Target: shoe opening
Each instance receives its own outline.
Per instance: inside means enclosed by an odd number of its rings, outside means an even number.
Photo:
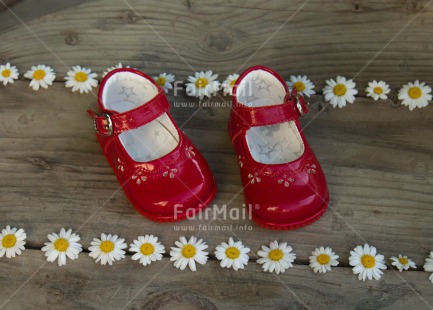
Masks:
[[[294,121],[287,122],[271,125],[251,127],[246,134],[247,145],[253,159],[260,163],[267,164],[281,164],[291,162],[299,158],[303,155],[305,148],[299,131]],[[277,77],[268,71],[258,69],[250,72],[241,80],[236,90],[236,96],[238,103],[251,107],[257,107],[283,104],[286,93],[285,87]]]
[[[174,150],[179,142],[179,134],[166,112],[154,120],[138,128],[126,131],[120,134],[119,138],[124,148],[133,160],[139,162],[145,162],[160,158],[168,154]],[[122,113],[136,108],[147,103],[157,95],[158,91],[157,87],[148,79],[135,73],[125,71],[112,74],[106,81],[102,93],[101,100],[104,108]]]

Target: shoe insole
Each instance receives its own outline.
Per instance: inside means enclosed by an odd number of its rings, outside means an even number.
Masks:
[[[173,151],[179,143],[179,135],[174,125],[165,113],[154,120],[138,128],[123,132],[118,136],[124,148],[134,161],[141,162],[145,162],[160,158]],[[157,87],[149,80],[139,75],[129,72],[120,72],[110,77],[106,82],[102,95],[102,102],[106,109],[113,110],[122,113],[147,103],[150,100],[158,93]]]
[[[251,154],[255,161],[265,164],[279,164],[291,162],[301,157],[304,152],[304,145],[297,127],[294,121],[289,121],[280,124],[252,127],[247,131],[246,136],[247,143]],[[249,107],[256,107],[283,104],[286,93],[285,89],[281,82],[273,75],[266,71],[260,70],[256,70],[251,72],[243,78],[236,91],[237,101]]]

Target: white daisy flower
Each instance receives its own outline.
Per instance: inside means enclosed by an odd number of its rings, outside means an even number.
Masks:
[[[187,95],[197,97],[202,100],[206,95],[209,99],[213,95],[219,90],[220,86],[220,82],[215,80],[218,78],[218,74],[213,74],[211,70],[204,72],[196,72],[194,76],[189,76],[188,79],[189,83],[186,83],[186,91]]]
[[[331,267],[334,266],[338,266],[339,262],[338,261],[339,256],[334,253],[331,248],[327,247],[326,248],[322,247],[318,248],[317,248],[312,252],[312,256],[309,257],[310,262],[309,266],[313,269],[315,273],[319,272],[320,273],[326,273],[327,271],[331,271]]]
[[[385,270],[387,268],[384,261],[384,256],[377,253],[376,248],[365,243],[364,247],[360,246],[355,247],[353,251],[350,252],[351,256],[349,258],[349,264],[354,267],[352,272],[355,274],[359,274],[358,279],[363,281],[367,278],[370,280],[374,279],[378,281],[383,273],[381,269]]]
[[[153,77],[154,81],[155,79],[156,84],[163,88],[166,93],[168,93],[168,90],[173,88],[172,84],[175,80],[175,76],[172,74],[162,73],[157,76]]]
[[[225,81],[221,85],[223,89],[224,95],[233,95],[232,91],[233,89],[233,87],[239,77],[239,74],[233,73],[235,74],[228,75]]]
[[[54,262],[57,258],[58,262],[58,266],[66,265],[66,259],[67,257],[73,260],[78,258],[79,254],[82,250],[82,245],[77,241],[80,241],[80,236],[72,232],[72,228],[67,231],[63,228],[62,228],[59,234],[54,233],[48,234],[48,238],[50,242],[46,242],[44,247],[41,249],[45,254],[48,262]]]
[[[355,95],[359,92],[355,89],[356,83],[352,79],[346,80],[346,78],[341,76],[337,76],[336,81],[332,79],[326,81],[327,86],[323,89],[323,93],[326,101],[329,101],[334,108],[337,107],[341,108],[346,106],[346,102],[351,103],[355,102]]]
[[[401,272],[404,270],[408,270],[410,268],[416,268],[416,266],[414,262],[406,256],[401,256],[403,255],[399,254],[398,257],[392,257],[389,259],[393,262],[391,264],[394,266]]]
[[[121,64],[120,61],[117,65],[107,68],[106,71],[103,72],[102,77],[103,78],[110,72],[116,69],[123,68],[122,62]],[[126,66],[126,68],[131,68],[128,66]]]
[[[382,81],[377,82],[375,79],[374,81],[370,82],[369,82],[368,86],[365,91],[367,96],[372,98],[376,101],[380,99],[382,100],[386,100],[388,98],[386,94],[389,94],[391,90],[389,86],[386,82]]]
[[[74,92],[78,90],[82,93],[87,93],[92,90],[92,88],[98,86],[98,81],[94,78],[98,77],[96,73],[92,73],[91,70],[80,66],[73,66],[71,70],[67,72],[66,80],[65,84],[68,88],[72,87],[72,91]]]
[[[196,262],[202,265],[206,264],[208,257],[209,253],[204,251],[209,246],[204,243],[201,238],[198,242],[196,237],[191,237],[188,242],[183,235],[178,242],[177,240],[175,243],[178,247],[171,247],[170,256],[171,256],[170,260],[174,262],[174,267],[184,270],[188,265],[191,271],[196,271]]]
[[[267,270],[272,273],[275,269],[276,274],[283,273],[289,268],[293,267],[293,263],[296,257],[296,254],[292,253],[292,247],[288,246],[286,242],[280,244],[276,241],[272,241],[269,248],[263,245],[261,250],[256,253],[261,257],[257,261],[258,264],[263,264],[262,267],[266,273]]]
[[[429,275],[429,279],[433,284],[433,251],[431,252],[429,257],[425,259],[425,263],[423,267],[426,272],[431,272],[430,277]]]
[[[24,230],[15,228],[15,227],[11,229],[9,225],[1,231],[0,236],[0,257],[6,256],[8,258],[12,258],[16,256],[21,254],[25,249],[24,245],[26,244],[25,240],[26,238],[26,234]]]
[[[14,83],[14,80],[18,79],[19,73],[16,67],[17,66],[11,66],[10,63],[6,63],[5,65],[0,65],[0,82],[3,82],[3,85],[7,85],[9,83]]]
[[[130,244],[130,251],[136,253],[132,256],[132,260],[138,260],[144,266],[151,264],[151,262],[163,259],[162,258],[162,254],[165,253],[165,247],[158,242],[158,238],[152,235],[146,235],[144,236],[140,236]]]
[[[222,242],[219,246],[216,247],[215,255],[220,262],[220,266],[224,268],[229,268],[233,267],[234,270],[242,269],[248,264],[249,256],[246,254],[250,252],[250,249],[244,246],[241,241],[234,242],[234,241],[230,236],[228,244],[226,242]]]
[[[297,76],[291,75],[290,77],[290,81],[286,81],[286,83],[291,89],[296,88],[297,92],[309,97],[317,92],[314,91],[315,86],[305,75],[303,76],[299,75]]]
[[[41,65],[33,66],[32,65],[31,70],[27,71],[24,76],[29,79],[31,79],[29,86],[30,88],[31,86],[33,90],[37,91],[41,87],[46,89],[48,86],[52,85],[53,81],[54,81],[56,76],[52,68],[48,66],[39,64]]]
[[[404,85],[400,90],[397,97],[401,100],[403,105],[408,106],[410,111],[418,107],[419,108],[426,107],[432,99],[431,91],[432,91],[431,87],[425,85],[425,81],[420,83],[417,79],[414,83],[409,82],[409,83]]]
[[[125,253],[124,249],[127,249],[127,245],[124,241],[126,240],[120,238],[116,235],[107,234],[101,233],[101,239],[94,238],[89,249],[90,253],[89,254],[92,258],[96,259],[96,263],[101,262],[101,265],[106,265],[107,262],[110,266],[114,262],[122,259],[125,257]]]

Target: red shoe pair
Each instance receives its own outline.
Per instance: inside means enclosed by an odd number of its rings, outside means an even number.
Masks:
[[[99,112],[88,111],[93,120],[98,140],[127,197],[135,208],[147,218],[158,221],[173,221],[185,219],[209,205],[216,193],[216,183],[208,165],[198,150],[179,128],[169,113],[170,105],[163,90],[147,75],[134,69],[122,68],[111,71],[103,80],[98,93]],[[229,134],[239,159],[246,204],[251,210],[254,220],[263,226],[275,229],[293,229],[317,220],[326,211],[329,196],[323,171],[305,139],[297,118],[307,112],[303,97],[289,92],[283,79],[270,69],[263,67],[254,67],[245,71],[238,79],[234,87],[233,106],[229,122]]]

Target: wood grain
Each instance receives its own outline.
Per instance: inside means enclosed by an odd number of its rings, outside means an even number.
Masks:
[[[331,308],[350,309],[428,309],[433,300],[428,274],[423,272],[408,272],[400,274],[394,271],[388,270],[380,281],[359,282],[349,268],[336,268],[330,273],[322,275],[315,274],[306,266],[296,266],[279,275],[264,273],[256,263],[250,262],[246,269],[236,272],[232,270],[222,269],[217,261],[211,260],[204,266],[199,266],[197,272],[183,271],[177,270],[167,258],[144,267],[127,257],[111,266],[97,266],[87,253],[81,253],[78,260],[69,262],[61,268],[52,263],[45,263],[42,252],[28,249],[21,257],[11,260],[0,260],[0,268],[2,272],[0,279],[0,304],[7,302],[4,309],[28,309],[29,305],[33,308],[68,309],[237,309],[241,308],[262,309],[271,306],[275,309],[327,309]],[[28,283],[8,301],[15,289],[28,279]]]
[[[130,242],[138,235],[152,233],[160,236],[165,244],[172,244],[181,234],[190,235],[206,228],[201,234],[212,247],[231,236],[239,237],[256,252],[262,245],[274,239],[288,241],[294,248],[301,262],[306,262],[311,252],[316,246],[327,245],[334,247],[343,260],[347,260],[350,249],[365,242],[375,245],[387,257],[403,252],[413,257],[418,265],[422,264],[426,255],[432,247],[432,190],[433,172],[432,161],[433,147],[430,141],[433,131],[430,114],[432,107],[410,112],[405,108],[396,108],[359,98],[355,104],[343,109],[334,109],[327,107],[318,114],[318,108],[325,106],[321,96],[314,97],[310,115],[303,120],[306,136],[322,164],[328,180],[331,196],[331,208],[317,223],[296,231],[281,232],[262,229],[247,219],[225,219],[220,216],[215,220],[196,220],[170,224],[153,223],[141,217],[129,204],[104,157],[96,140],[91,122],[84,110],[95,106],[95,98],[92,94],[82,95],[72,93],[58,82],[48,90],[35,92],[28,88],[27,83],[20,82],[0,89],[2,101],[0,117],[0,168],[3,176],[0,180],[0,204],[4,215],[0,219],[0,227],[9,224],[25,227],[28,231],[29,245],[40,248],[48,233],[67,227],[79,230],[85,245],[101,232],[119,233]],[[213,203],[219,208],[225,204],[242,212],[243,206],[242,188],[236,159],[226,132],[226,125],[229,108],[172,108],[172,114],[203,153],[216,176],[219,190]],[[174,104],[195,100],[181,95],[169,99]],[[215,227],[231,227],[233,231],[212,232]],[[221,100],[216,98],[206,104],[215,106]]]
[[[38,18],[0,33],[0,62],[11,61],[23,73],[32,65],[41,63],[53,66],[57,73],[57,82],[47,90],[35,92],[28,88],[28,81],[19,81],[0,90],[0,228],[8,224],[25,228],[28,236],[27,250],[17,260],[0,259],[0,306],[7,301],[5,309],[45,308],[118,309],[129,303],[127,309],[185,308],[262,308],[272,306],[283,309],[316,308],[368,309],[379,308],[408,309],[431,309],[433,304],[427,274],[419,271],[433,245],[433,143],[432,106],[410,112],[395,101],[396,90],[406,81],[418,79],[433,84],[431,50],[433,4],[427,8],[428,0],[340,1],[304,0],[176,1],[102,0],[89,2],[47,15],[38,10],[27,13]],[[137,214],[127,201],[96,140],[92,124],[84,110],[97,107],[95,94],[75,95],[61,83],[68,67],[78,64],[90,67],[100,73],[119,61],[152,74],[172,72],[182,81],[195,70],[215,69],[222,79],[228,74],[255,64],[271,66],[288,80],[290,74],[308,74],[320,94],[311,98],[311,113],[302,120],[304,131],[326,174],[331,196],[330,210],[318,222],[299,230],[282,232],[262,229],[247,219],[192,220],[173,224],[152,223]],[[295,267],[279,277],[263,273],[253,261],[242,273],[221,269],[214,257],[196,273],[176,271],[167,258],[145,269],[127,258],[110,269],[95,265],[85,252],[64,268],[44,263],[41,247],[48,233],[69,227],[81,234],[83,246],[87,250],[91,240],[102,232],[119,234],[129,243],[139,235],[156,234],[168,249],[182,235],[198,235],[206,240],[212,253],[219,243],[231,237],[240,239],[252,249],[251,260],[262,245],[274,240],[287,241],[297,254]],[[202,152],[216,176],[219,189],[212,209],[225,205],[240,212],[243,208],[242,188],[237,163],[226,129],[230,98],[217,97],[204,102],[189,98],[182,92],[176,96],[169,95],[174,118]],[[417,263],[419,270],[401,273],[389,269],[380,282],[359,282],[348,266],[348,253],[354,246],[368,242],[388,258],[400,253],[408,255]],[[361,98],[345,109],[330,109],[320,95],[325,79],[339,75],[355,77]],[[327,275],[314,275],[307,265],[310,252],[321,245],[333,247],[340,257],[340,266]],[[377,103],[363,97],[367,81],[382,78],[391,83],[393,100]],[[2,11],[0,15],[3,24],[10,22]],[[30,0],[22,0],[23,12]]]
[[[0,60],[13,62],[23,71],[39,62],[53,66],[59,74],[57,78],[62,79],[68,67],[78,64],[91,67],[101,74],[105,68],[121,61],[150,73],[171,72],[183,80],[195,70],[213,69],[222,77],[255,64],[263,64],[275,69],[287,78],[292,74],[308,74],[321,90],[326,79],[340,75],[355,77],[360,89],[365,89],[367,82],[373,79],[383,79],[389,81],[393,87],[398,88],[409,80],[422,79],[433,85],[431,73],[433,69],[431,38],[432,34],[433,6],[426,7],[429,1],[401,0],[359,1],[345,0],[334,2],[314,0],[307,1],[297,0],[292,1],[276,0],[264,2],[256,0],[229,2],[216,0],[202,1],[126,1],[105,0],[85,3],[69,9],[47,15],[28,23],[31,32],[22,26],[0,34]]]
[[[5,10],[7,6],[8,7],[11,7],[15,5],[21,1],[22,0],[5,0],[1,1],[3,2],[1,6],[0,7],[0,11]]]
[[[66,1],[46,0],[2,0],[3,6],[0,2],[0,31],[2,32],[8,29],[12,28],[23,27],[22,22],[26,23],[34,19],[42,17],[50,13],[56,12],[76,5],[85,1],[83,0],[70,0]],[[8,9],[4,6],[7,5]]]

